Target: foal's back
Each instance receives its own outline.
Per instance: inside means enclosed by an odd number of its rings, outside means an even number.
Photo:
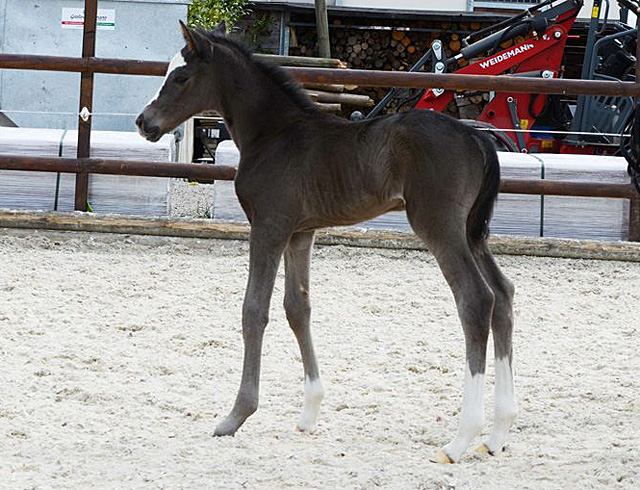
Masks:
[[[324,115],[308,118],[293,130],[286,144],[292,159],[287,176],[300,188],[295,196],[303,201],[301,207],[306,213],[304,219],[306,228],[350,224],[369,219],[391,210],[403,209],[407,200],[417,199],[428,200],[436,196],[444,203],[449,201],[464,204],[468,212],[478,194],[484,170],[483,136],[473,129],[449,117],[430,111],[413,111],[404,113],[355,122]]]

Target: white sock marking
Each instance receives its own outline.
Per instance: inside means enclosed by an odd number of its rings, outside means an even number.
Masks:
[[[306,376],[304,385],[305,389],[305,396],[304,407],[298,423],[298,429],[307,432],[313,432],[316,427],[316,423],[321,404],[325,394],[324,388],[320,379],[311,380]]]
[[[500,359],[496,359],[495,368],[495,417],[494,424],[490,438],[486,444],[490,451],[494,452],[498,452],[503,449],[508,433],[517,413],[517,403],[515,398],[515,394],[512,370],[509,361],[508,356]]]
[[[482,429],[484,418],[484,374],[478,373],[472,376],[468,363],[465,370],[465,376],[462,407],[459,422],[458,432],[454,440],[443,448],[447,455],[455,462],[459,461],[462,455],[466,450],[472,439],[478,435]]]

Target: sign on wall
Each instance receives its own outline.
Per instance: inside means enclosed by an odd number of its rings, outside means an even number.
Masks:
[[[84,8],[62,8],[61,24],[61,28],[66,29],[83,29],[84,25]],[[102,30],[115,30],[115,10],[111,9],[99,9],[97,15],[97,29]]]

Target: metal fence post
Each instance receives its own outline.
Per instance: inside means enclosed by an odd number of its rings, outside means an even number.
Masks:
[[[90,158],[91,119],[94,73],[89,71],[83,71],[81,75],[80,96],[78,127],[77,159]],[[83,38],[83,46],[82,55],[83,59],[95,57],[95,48],[98,0],[85,0]],[[87,211],[88,203],[89,174],[84,171],[76,174],[75,193],[75,211]]]

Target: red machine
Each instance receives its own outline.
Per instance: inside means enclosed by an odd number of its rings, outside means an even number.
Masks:
[[[564,2],[558,12],[547,11],[545,16],[535,22],[524,25],[523,29],[531,30],[531,37],[517,44],[481,59],[455,71],[460,74],[496,75],[507,74],[514,76],[557,78],[561,72],[564,50],[569,32],[582,5],[576,2]],[[477,120],[495,128],[510,128],[527,130],[533,127],[537,118],[546,108],[549,96],[540,94],[516,93],[496,93],[484,108]],[[518,151],[562,151],[556,139],[538,139],[529,132],[514,132],[504,131],[505,135],[514,142]],[[455,92],[435,89],[428,89],[413,108],[421,110],[434,110],[443,112],[455,96]],[[493,43],[497,45],[501,44],[501,40],[512,39],[517,36],[517,28],[507,33],[508,29],[489,41],[484,40],[462,49],[461,53],[453,59],[470,59],[478,52],[485,51]],[[435,66],[438,72],[438,63],[446,64],[445,60],[438,60],[435,51]],[[548,21],[554,22],[547,28]]]
[[[629,154],[629,134],[634,117],[635,103],[632,97],[612,97],[580,96],[576,99],[548,95],[492,92],[480,94],[486,102],[467,115],[459,114],[460,118],[470,124],[487,130],[495,137],[499,149],[507,151],[588,154]],[[463,48],[455,57],[446,58],[441,40],[434,40],[429,50],[410,70],[417,71],[424,69],[430,60],[433,73],[451,71],[462,74],[503,75],[540,78],[557,78],[563,76],[563,56],[569,33],[583,4],[581,0],[546,0],[499,24],[474,33],[463,40]],[[621,21],[608,22],[608,0],[594,0],[587,36],[581,74],[582,79],[635,81],[636,30]],[[479,94],[438,89],[427,89],[405,100],[404,104],[415,103],[412,109],[445,112],[453,105],[454,109],[465,105],[465,99]],[[386,104],[402,92],[395,88],[365,117],[370,118],[380,113]],[[638,0],[617,0],[624,9],[636,9]],[[505,49],[501,48],[507,41],[510,46]]]

